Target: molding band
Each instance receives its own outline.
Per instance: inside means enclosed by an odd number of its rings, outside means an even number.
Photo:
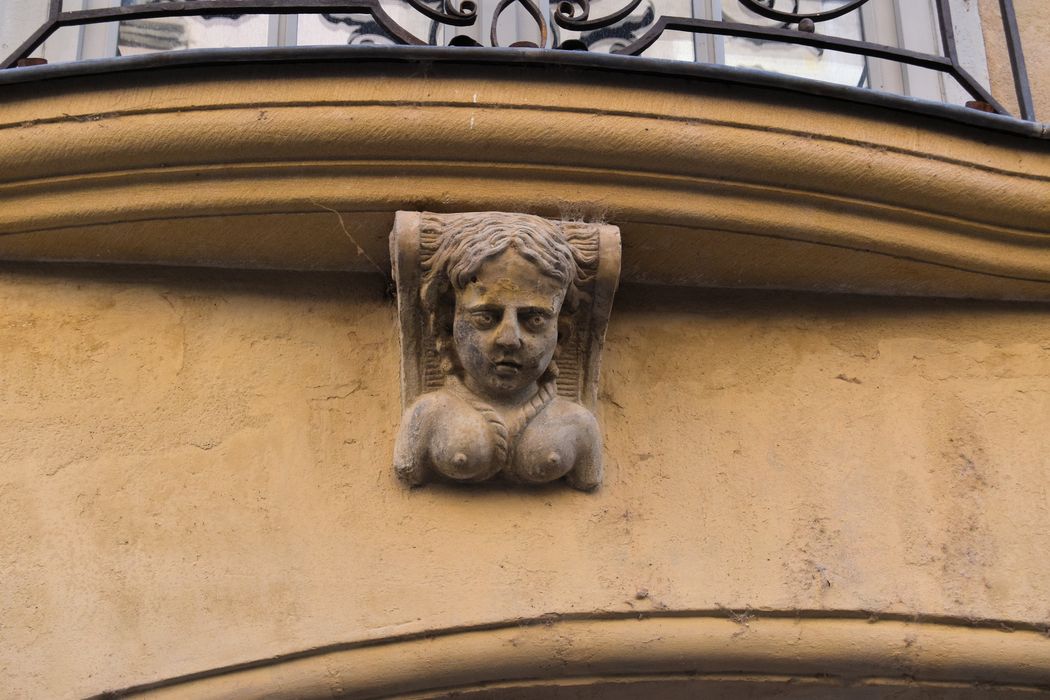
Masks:
[[[704,80],[654,76],[641,88],[626,74],[593,74],[565,67],[553,74],[532,66],[434,64],[421,74],[417,66],[378,60],[364,64],[271,65],[261,74],[259,66],[173,67],[157,74],[130,72],[9,85],[0,112],[0,198],[0,259],[365,270],[390,264],[384,241],[396,209],[521,211],[557,218],[580,216],[617,223],[624,235],[624,281],[684,285],[767,287],[841,291],[1050,300],[1050,143],[828,98]]]
[[[1010,631],[953,624],[835,617],[770,617],[765,613],[735,615],[728,610],[667,616],[545,618],[340,645],[202,673],[118,691],[115,695],[184,698],[256,697],[281,698],[377,698],[519,681],[619,678],[727,677],[824,680],[840,684],[975,684],[1045,689],[1050,683],[1050,635],[1036,631]]]

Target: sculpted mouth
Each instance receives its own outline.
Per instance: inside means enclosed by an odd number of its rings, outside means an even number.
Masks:
[[[499,375],[505,376],[518,373],[522,369],[523,365],[519,362],[508,359],[505,359],[494,362],[493,365],[495,372]]]

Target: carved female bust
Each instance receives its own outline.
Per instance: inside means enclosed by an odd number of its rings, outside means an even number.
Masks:
[[[557,394],[559,342],[570,336],[573,315],[582,296],[578,284],[586,276],[580,265],[588,250],[572,244],[558,225],[537,216],[488,213],[462,219],[442,235],[434,253],[421,266],[420,300],[445,380],[441,387],[418,397],[406,410],[395,450],[396,474],[414,486],[436,474],[460,482],[480,482],[499,475],[516,483],[539,484],[565,477],[576,489],[591,490],[601,482],[601,437],[594,415],[578,403]]]

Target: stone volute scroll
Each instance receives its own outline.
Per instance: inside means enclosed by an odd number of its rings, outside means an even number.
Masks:
[[[595,413],[600,355],[620,270],[620,235],[615,226],[574,221],[556,221],[525,214],[490,212],[443,214],[398,211],[390,241],[400,324],[403,417],[395,449],[394,464],[397,476],[414,487],[434,478],[462,482],[480,482],[498,478],[517,484],[543,484],[561,478],[580,490],[594,490],[602,480],[602,440]]]

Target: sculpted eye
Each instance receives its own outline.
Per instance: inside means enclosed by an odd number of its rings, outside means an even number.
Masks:
[[[490,311],[478,311],[471,314],[471,319],[474,326],[480,329],[492,328],[496,324],[497,320],[496,315]]]
[[[530,331],[539,331],[544,329],[548,323],[548,319],[542,314],[535,313],[527,316],[523,323]]]

